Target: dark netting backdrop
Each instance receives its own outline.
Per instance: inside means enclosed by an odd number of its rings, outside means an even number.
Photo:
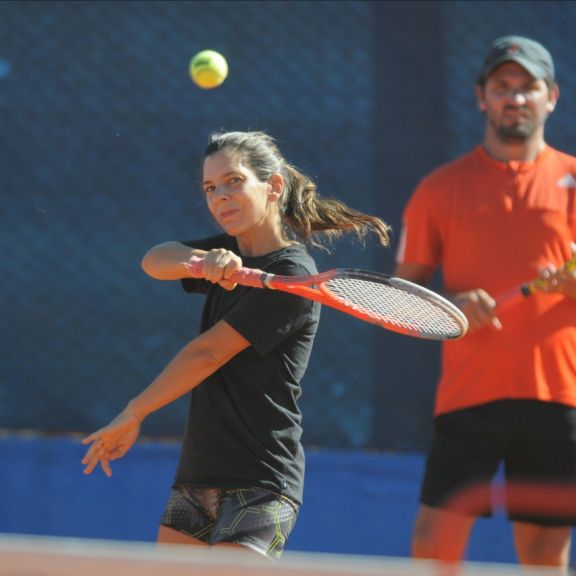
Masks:
[[[475,144],[481,135],[481,119],[474,109],[473,80],[486,43],[499,33],[526,33],[544,41],[554,53],[564,96],[550,130],[552,144],[576,153],[576,91],[574,70],[576,2],[433,2],[441,27],[426,32],[441,46],[444,55],[436,86],[420,85],[418,68],[410,68],[417,94],[443,94],[435,113],[446,118],[444,134],[427,132],[427,125],[412,125],[415,110],[388,110],[404,122],[401,135],[374,121],[390,105],[377,86],[395,87],[408,46],[420,55],[416,65],[427,67],[425,50],[417,50],[424,38],[400,27],[402,18],[419,19],[420,2],[103,2],[5,2],[0,2],[0,142],[2,317],[0,372],[0,428],[61,433],[89,431],[103,424],[148,383],[197,331],[202,299],[184,295],[177,283],[153,281],[140,270],[140,260],[148,248],[163,241],[199,237],[216,232],[203,203],[197,180],[200,154],[211,130],[264,130],[275,137],[289,160],[317,180],[322,195],[339,197],[360,210],[376,213],[393,224],[396,244],[400,212],[412,189],[402,179],[406,155],[386,167],[386,183],[380,181],[380,157],[396,138],[429,139],[431,152],[440,138],[450,157]],[[410,422],[429,422],[435,377],[435,347],[413,360],[406,353],[406,337],[387,335],[384,347],[379,329],[325,309],[316,348],[302,389],[306,445],[357,448],[421,448],[427,445],[426,426],[411,427]],[[395,245],[386,250],[342,240],[330,254],[315,251],[320,269],[342,266],[391,270]],[[225,83],[216,90],[200,90],[188,77],[188,63],[193,54],[208,47],[226,55],[231,71]],[[149,418],[144,433],[156,437],[180,436],[187,404],[184,398]],[[384,22],[393,27],[396,17],[401,44],[380,33]],[[407,364],[426,372],[426,377],[403,381]],[[384,207],[380,194],[384,187],[394,196]],[[380,67],[382,50],[390,60],[390,68]],[[415,170],[412,185],[423,174]]]
[[[186,296],[177,284],[152,281],[138,267],[147,248],[167,240],[201,237],[215,232],[197,184],[198,157],[212,129],[265,130],[277,138],[288,159],[318,180],[321,194],[338,196],[358,208],[374,213],[370,108],[373,104],[371,14],[369,4],[361,2],[26,2],[0,3],[4,73],[1,83],[2,137],[3,322],[0,400],[0,427],[55,431],[89,430],[101,425],[156,375],[167,362],[197,331],[202,299]],[[374,329],[334,313],[325,313],[314,365],[304,383],[306,409],[309,414],[307,434],[313,443],[363,445],[370,435],[372,375],[370,336]],[[231,75],[218,90],[204,91],[192,84],[188,75],[189,58],[204,47],[218,50],[228,58]],[[180,435],[186,405],[184,400],[150,418],[145,430],[152,435]],[[374,268],[371,249],[345,243],[337,249],[339,262]],[[324,267],[336,265],[336,257],[317,254]],[[348,371],[352,357],[360,365],[361,377]]]
[[[483,125],[475,111],[475,99],[473,83],[479,71],[478,66],[484,56],[487,44],[493,39],[503,35],[516,34],[530,37],[543,43],[549,50],[554,58],[557,79],[561,89],[560,101],[546,128],[547,139],[550,144],[571,154],[576,154],[576,61],[573,56],[576,52],[576,34],[565,34],[564,29],[576,25],[576,2],[518,1],[490,1],[468,2],[446,2],[443,36],[445,59],[445,102],[447,151],[450,156],[457,155],[477,144],[482,136]]]

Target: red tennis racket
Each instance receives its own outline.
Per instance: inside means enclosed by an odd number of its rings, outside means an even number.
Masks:
[[[523,298],[528,297],[537,292],[544,292],[549,286],[549,282],[546,278],[538,277],[519,285],[512,289],[497,296],[496,299],[497,307],[501,309],[510,305],[516,301]],[[566,261],[562,267],[563,270],[571,272],[576,270],[576,253],[572,258]]]
[[[402,279],[367,271],[352,269],[336,269],[315,275],[305,276],[282,276],[269,273],[257,269],[241,268],[230,277],[231,281],[244,286],[278,290],[314,300],[360,319],[377,325],[391,331],[415,337],[434,340],[447,340],[460,338],[466,333],[468,326],[467,319],[457,307],[444,298],[432,291],[421,286]],[[203,259],[193,257],[185,264],[192,278],[202,278]]]

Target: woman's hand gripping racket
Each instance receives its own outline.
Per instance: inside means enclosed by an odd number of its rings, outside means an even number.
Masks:
[[[468,329],[467,319],[459,309],[447,300],[434,292],[414,283],[401,279],[367,271],[351,269],[335,269],[320,274],[307,276],[281,276],[268,273],[256,269],[242,268],[232,274],[229,280],[244,286],[278,290],[313,300],[389,330],[414,337],[435,340],[447,340],[461,338]],[[192,257],[185,265],[192,278],[203,278],[203,258]]]
[[[501,310],[513,304],[518,300],[528,297],[538,292],[547,292],[554,287],[554,275],[549,278],[540,276],[518,286],[496,297],[496,304],[498,309]],[[560,269],[558,273],[572,273],[576,272],[576,245],[572,247],[575,252],[571,259],[567,260]]]

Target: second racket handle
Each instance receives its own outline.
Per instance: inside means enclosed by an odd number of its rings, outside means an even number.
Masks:
[[[270,275],[261,270],[245,268],[241,268],[241,269],[233,273],[230,278],[231,281],[244,286],[261,288],[264,287],[264,279]],[[195,278],[204,278],[203,269],[204,259],[193,256],[188,261],[184,263],[190,277]]]
[[[522,286],[521,290],[524,296],[528,296],[538,291],[542,291],[548,287],[548,280],[543,278],[538,278],[533,281]],[[564,263],[562,267],[563,270],[569,272],[574,272],[576,269],[576,255]]]

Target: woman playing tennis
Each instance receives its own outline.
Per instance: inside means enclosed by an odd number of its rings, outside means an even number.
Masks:
[[[106,475],[112,475],[110,463],[124,455],[137,439],[142,421],[151,413],[191,391],[190,407],[178,470],[157,536],[160,543],[181,543],[201,545],[240,545],[271,558],[279,558],[293,526],[302,500],[304,472],[304,455],[301,443],[300,382],[307,366],[319,320],[319,304],[287,293],[235,286],[228,277],[244,265],[276,274],[300,276],[317,273],[316,265],[304,246],[325,237],[330,240],[350,231],[362,239],[372,231],[383,246],[388,244],[388,226],[378,218],[352,210],[340,201],[318,197],[315,183],[286,162],[272,138],[261,132],[233,132],[213,135],[205,150],[202,173],[202,185],[209,211],[225,233],[208,239],[160,244],[149,251],[141,263],[146,273],[159,280],[181,280],[184,290],[206,296],[199,336],[188,343],[144,391],[132,399],[123,411],[107,425],[83,440],[89,447],[82,461],[88,474],[99,464]],[[204,280],[188,279],[185,263],[193,256],[204,258]]]

